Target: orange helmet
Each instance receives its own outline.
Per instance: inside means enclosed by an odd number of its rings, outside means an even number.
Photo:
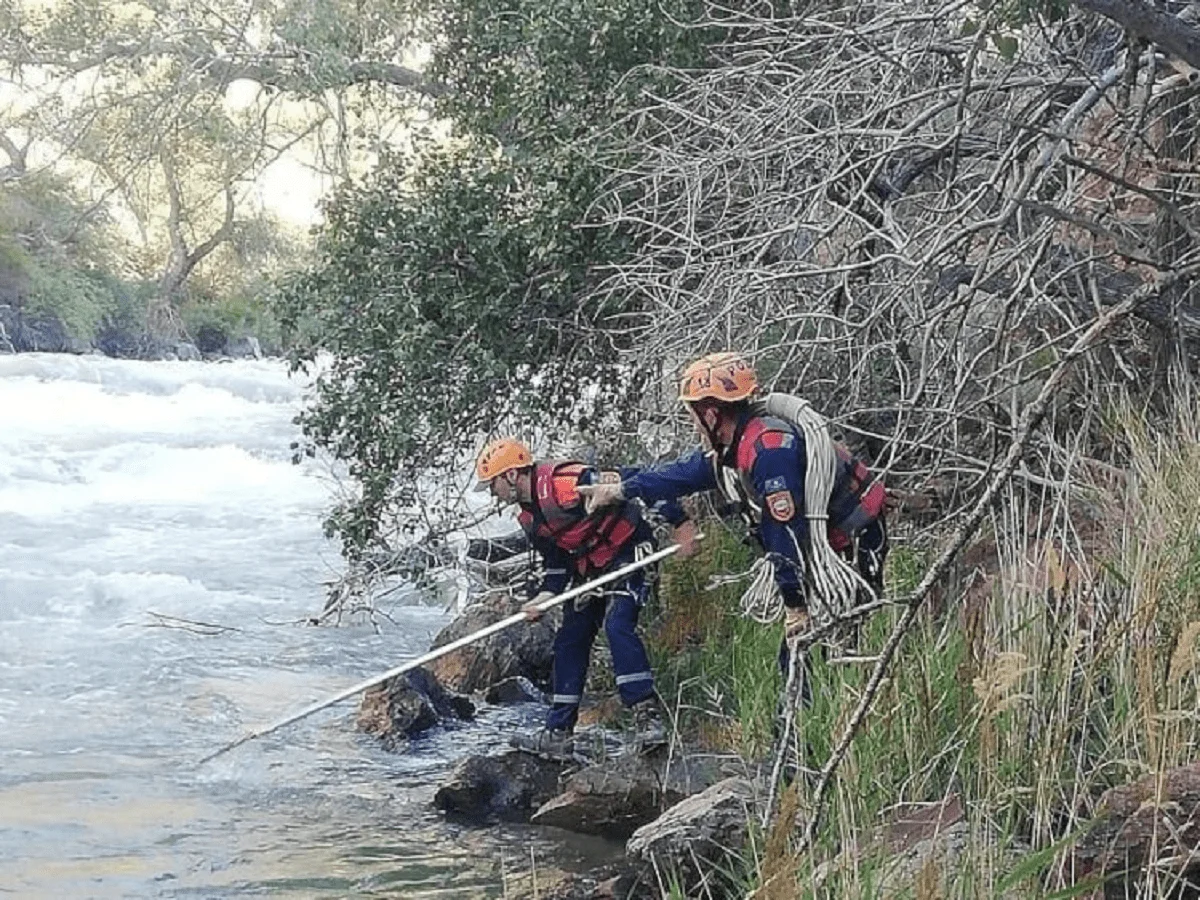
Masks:
[[[475,470],[478,481],[475,486],[476,491],[487,490],[494,478],[510,470],[533,465],[533,457],[527,445],[513,438],[500,438],[487,444],[476,459]]]
[[[757,388],[757,377],[753,366],[737,353],[723,352],[706,355],[687,366],[681,377],[679,399],[685,402],[692,402],[707,398],[725,402],[736,402],[748,398]]]

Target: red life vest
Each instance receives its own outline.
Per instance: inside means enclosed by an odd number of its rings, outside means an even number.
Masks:
[[[572,556],[580,575],[602,570],[611,564],[625,544],[632,538],[641,520],[640,511],[635,504],[624,502],[615,507],[587,515],[577,489],[578,476],[588,467],[581,463],[568,461],[551,461],[536,464],[533,477],[533,498],[530,504],[522,503],[518,521],[527,534],[547,539]]]
[[[786,420],[768,416],[753,416],[746,420],[734,439],[735,449],[732,454],[736,466],[731,467],[719,457],[715,458],[717,482],[722,494],[729,500],[740,505],[743,515],[756,528],[762,523],[762,498],[757,496],[751,477],[759,441],[767,449],[796,448],[797,465],[805,466],[798,449],[803,445],[803,435]],[[852,455],[844,445],[836,444],[838,467],[828,506],[828,541],[835,550],[844,550],[851,544],[850,536],[877,519],[883,511],[885,492],[884,484],[875,478],[864,463]],[[804,497],[794,498],[802,504]]]

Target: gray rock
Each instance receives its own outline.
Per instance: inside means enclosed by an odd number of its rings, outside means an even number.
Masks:
[[[0,305],[0,327],[4,334],[3,342],[15,352],[65,352],[69,349],[71,338],[61,320],[49,313],[28,313],[21,308],[9,305]]]
[[[565,783],[563,792],[542,805],[530,818],[533,823],[554,826],[580,833],[595,834],[617,839],[627,839],[636,829],[658,817],[662,811],[683,799],[687,794],[678,782],[664,779],[661,763],[658,767],[645,757],[630,754],[577,771]]]
[[[488,688],[484,698],[487,703],[494,704],[509,704],[525,702],[543,702],[545,696],[533,683],[523,676],[515,676],[503,680]]]
[[[653,872],[628,864],[604,866],[585,873],[569,875],[558,884],[537,894],[542,900],[659,900],[664,895]]]
[[[1142,897],[1149,867],[1157,868],[1159,878],[1177,877],[1186,882],[1200,880],[1200,868],[1196,850],[1200,839],[1200,760],[1150,775],[1130,783],[1109,788],[1099,797],[1088,832],[1079,839],[1074,849],[1071,870],[1079,881],[1095,879],[1105,882],[1105,897]]]
[[[616,839],[627,839],[637,828],[656,819],[665,809],[710,786],[721,777],[717,764],[713,760],[689,757],[685,754],[668,754],[665,749],[644,755],[628,751],[597,762],[570,775],[564,783],[562,792],[541,806],[531,818],[534,823],[554,826],[579,833],[595,834]],[[587,729],[577,735],[577,751],[581,741],[596,729]]]
[[[432,662],[430,669],[440,682],[451,689],[465,693],[483,691],[507,679],[522,676],[536,685],[548,685],[551,674],[554,636],[561,618],[561,611],[555,608],[537,622],[515,625]],[[439,633],[433,643],[434,649],[480,629],[518,611],[525,602],[504,593],[488,595],[467,607],[463,614]]]
[[[444,784],[435,793],[433,805],[451,815],[480,823],[495,818],[526,821],[531,811],[558,792],[560,777],[567,763],[548,760],[523,752],[513,751],[497,756],[471,756],[461,761]]]
[[[918,879],[923,886],[931,887],[936,882],[936,896],[947,896],[970,835],[969,824],[964,821],[957,821],[914,843],[886,865],[880,883],[880,895],[886,897],[911,895],[914,891],[921,893],[917,886]]]
[[[203,358],[200,351],[195,345],[185,341],[179,341],[174,346],[174,352],[177,359],[181,361],[199,361]]]
[[[430,673],[422,669],[416,669],[402,676],[388,680],[377,688],[364,694],[360,706],[357,724],[360,731],[378,736],[389,749],[396,749],[408,738],[431,728],[450,718],[471,719],[475,712],[473,704],[466,698],[445,690]]]
[[[718,864],[727,854],[740,852],[746,838],[750,818],[754,813],[754,789],[750,782],[741,778],[727,778],[698,793],[675,804],[653,821],[637,829],[627,843],[626,850],[629,855],[662,868],[691,873],[697,861]]]
[[[225,350],[225,354],[234,359],[244,358],[261,359],[263,355],[260,344],[257,338],[251,335],[228,341]]]

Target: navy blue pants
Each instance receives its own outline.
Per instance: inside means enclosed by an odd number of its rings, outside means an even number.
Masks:
[[[592,646],[602,624],[611,650],[619,694],[624,704],[629,707],[654,695],[654,683],[647,654],[636,629],[639,614],[646,601],[649,587],[644,570],[637,570],[626,578],[608,585],[581,608],[576,608],[576,600],[565,603],[563,622],[555,638],[551,706],[546,723],[546,728],[571,730],[575,725],[586,679]],[[613,563],[616,568],[628,564],[634,558],[630,555]]]

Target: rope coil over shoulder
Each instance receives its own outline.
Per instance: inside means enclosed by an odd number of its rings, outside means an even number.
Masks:
[[[836,479],[838,457],[826,421],[806,400],[789,394],[770,393],[759,406],[766,414],[785,420],[801,430],[805,439],[806,459],[804,513],[809,525],[809,547],[800,549],[804,562],[809,612],[818,627],[829,624],[854,606],[859,588],[871,589],[853,566],[833,549],[827,538],[828,507]],[[756,561],[747,574],[752,581],[740,600],[743,614],[763,624],[773,623],[783,615],[783,602],[775,578],[775,567],[768,554]]]

